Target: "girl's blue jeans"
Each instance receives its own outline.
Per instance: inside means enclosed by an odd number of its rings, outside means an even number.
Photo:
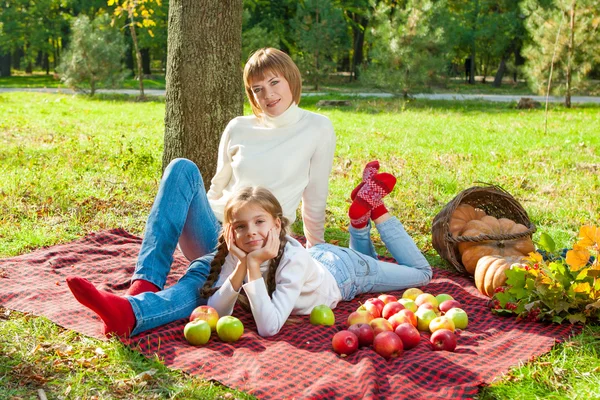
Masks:
[[[361,229],[350,227],[350,249],[328,244],[319,244],[309,249],[311,256],[323,264],[334,276],[340,289],[343,300],[351,300],[358,294],[374,292],[384,292],[425,285],[429,282],[432,276],[432,268],[398,219],[392,217],[376,226],[385,245],[398,264],[378,260],[376,252],[370,236],[370,224]]]

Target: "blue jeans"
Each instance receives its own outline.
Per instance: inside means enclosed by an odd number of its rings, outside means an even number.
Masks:
[[[309,249],[311,256],[324,265],[334,276],[340,289],[343,300],[351,300],[358,294],[374,292],[383,292],[424,285],[428,283],[433,275],[431,267],[403,226],[396,218],[393,217],[376,226],[386,246],[398,264],[385,262],[378,260],[370,235],[370,224],[361,229],[350,227],[350,249],[327,244],[318,244]]]
[[[184,255],[192,261],[183,277],[174,286],[156,293],[145,293],[128,298],[133,309],[136,320],[136,325],[132,335],[189,316],[195,307],[207,302],[199,297],[199,290],[206,280],[214,254],[208,254],[215,250],[221,226],[209,205],[203,181],[197,166],[188,159],[174,159],[165,170],[156,197],[148,218],[144,236],[132,280],[144,279],[163,289],[173,261],[173,255],[178,243]]]
[[[197,166],[191,161],[186,159],[174,159],[165,169],[161,182],[146,224],[145,232],[132,280],[144,279],[163,289],[173,261],[173,255],[178,243],[181,250],[188,260],[194,260],[214,251],[221,228],[220,224],[209,205],[203,181]]]

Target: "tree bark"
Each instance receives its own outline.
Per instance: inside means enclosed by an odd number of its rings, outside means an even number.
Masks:
[[[8,54],[0,54],[0,76],[11,76],[11,57],[10,53],[6,53]]]
[[[506,61],[504,56],[502,56],[500,62],[497,72],[494,79],[493,86],[496,87],[500,87],[502,83],[503,76],[505,72],[506,68]]]
[[[138,76],[139,85],[140,93],[140,98],[145,98],[144,90],[143,77],[142,62],[142,58],[138,44],[136,32],[135,27],[133,8],[129,8],[129,17],[130,21],[129,25],[132,39],[134,46],[134,50],[136,57]]]
[[[198,165],[207,189],[216,169],[219,140],[224,128],[231,119],[243,114],[243,91],[241,61],[242,0],[171,0],[169,6],[168,38],[166,84],[166,99],[163,170],[173,158],[184,157],[190,159]]]
[[[353,37],[353,52],[352,63],[351,80],[357,80],[359,76],[360,72],[360,66],[362,65],[364,57],[364,46],[365,32],[370,19],[366,17],[353,14],[352,18],[355,23],[352,27]]]
[[[142,48],[140,50],[142,61],[142,70],[144,75],[148,75],[152,74],[151,67],[151,60],[150,49],[148,48]]]
[[[570,30],[569,35],[568,54],[568,58],[566,74],[566,86],[565,105],[567,108],[571,108],[571,90],[572,68],[572,61],[574,49],[574,44],[575,12],[576,0],[572,1],[570,16]]]

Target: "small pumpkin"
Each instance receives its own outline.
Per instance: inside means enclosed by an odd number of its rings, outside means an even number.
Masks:
[[[449,222],[449,231],[453,237],[459,236],[468,222],[472,220],[478,220],[482,218],[486,215],[485,211],[465,203],[458,206],[453,212]]]
[[[475,271],[474,278],[477,289],[483,294],[489,297],[492,297],[496,288],[504,285],[507,279],[505,272],[506,270],[510,269],[513,264],[519,263],[523,260],[523,256],[513,256],[503,257],[496,255],[489,256],[484,256],[478,260]]]
[[[489,240],[477,242],[462,242],[458,244],[458,249],[461,256],[463,266],[465,267],[466,271],[473,275],[478,262],[480,258],[490,255],[509,256],[525,256],[536,250],[530,237],[526,237],[510,240]],[[502,218],[498,219],[492,216],[486,216],[478,220],[472,220],[467,223],[461,235],[471,237],[476,237],[480,235],[488,235],[492,236],[508,234],[515,234],[527,231],[527,227],[523,225],[506,218]]]

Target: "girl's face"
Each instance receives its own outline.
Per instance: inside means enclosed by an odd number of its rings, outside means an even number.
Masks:
[[[277,228],[275,234],[279,235],[281,224],[280,218],[275,218],[269,213],[257,204],[249,203],[237,210],[232,216],[232,220],[230,224],[235,242],[236,246],[245,252],[248,253],[261,248],[265,245],[267,236],[269,232],[273,227]]]
[[[293,101],[293,96],[288,81],[282,76],[280,76],[273,72],[267,72],[265,75],[263,80],[252,82],[251,87],[254,98],[264,113],[271,117],[275,117],[280,115],[287,110]]]

